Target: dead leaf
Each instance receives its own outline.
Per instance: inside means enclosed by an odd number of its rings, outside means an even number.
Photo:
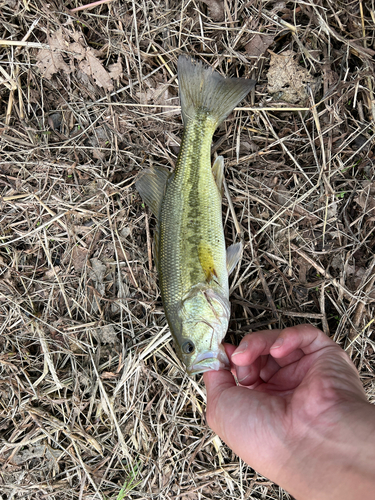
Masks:
[[[72,261],[75,271],[80,271],[85,267],[87,259],[88,251],[89,250],[79,246],[74,246],[71,255]]]
[[[100,376],[101,379],[104,380],[108,380],[112,379],[120,377],[119,376],[119,374],[111,372],[103,372]]]
[[[224,2],[221,0],[201,0],[207,5],[208,9],[208,12],[209,16],[213,21],[218,22],[223,21],[225,17],[224,10]]]
[[[97,327],[93,332],[96,338],[102,343],[116,344],[118,341],[117,335],[113,325],[109,324]]]
[[[353,265],[347,266],[347,273],[348,277],[350,277],[347,281],[349,288],[354,291],[359,291],[360,287],[364,288],[363,280],[368,270],[361,266]],[[367,298],[375,299],[375,290],[369,290],[367,294]]]
[[[136,93],[139,99],[141,104],[155,104],[156,108],[158,105],[163,106],[167,106],[177,104],[177,99],[170,93],[169,84],[160,83],[151,80],[145,82],[148,88]],[[178,114],[180,113],[180,110],[171,108],[170,110],[164,110],[164,116]]]
[[[363,184],[364,188],[360,193],[354,200],[366,213],[367,215],[374,216],[375,214],[375,183],[371,183],[371,181],[365,181]]]
[[[70,44],[70,52],[72,52],[74,56],[74,58],[80,61],[84,59],[86,50],[84,46],[78,42],[74,42]]]
[[[118,61],[108,66],[109,74],[110,78],[114,80],[115,80],[119,79],[122,75],[123,74],[123,70],[120,56],[118,60]]]
[[[61,450],[54,449],[46,445],[29,445],[31,446],[22,449],[13,457],[12,462],[18,465],[29,461],[33,459],[42,458],[47,459],[47,464],[48,462],[52,463],[58,459],[62,454]]]
[[[251,40],[245,45],[245,49],[247,53],[250,57],[258,57],[262,55],[269,47],[273,42],[275,36],[268,35],[255,34]]]
[[[280,100],[294,104],[300,103],[302,104],[308,101],[310,96],[308,87],[310,87],[314,96],[321,86],[321,78],[312,76],[307,69],[300,66],[295,59],[297,55],[294,51],[289,50],[277,55],[271,51],[271,56],[270,67],[267,75],[268,81],[268,92],[273,95],[275,100]]]
[[[60,29],[50,36],[48,38],[50,49],[41,49],[37,55],[37,65],[44,77],[49,79],[58,72],[64,71],[67,75],[76,71],[74,61],[78,61],[78,66],[80,71],[89,77],[93,79],[96,85],[109,91],[114,89],[112,78],[117,79],[121,76],[122,72],[121,60],[109,66],[110,73],[106,70],[98,58],[95,50],[90,47],[85,47],[83,37],[67,30],[63,31],[61,27]],[[70,66],[65,62],[62,55],[62,50],[66,49],[70,59]],[[74,42],[69,41],[73,38]]]
[[[332,201],[331,201],[327,207],[326,212],[326,216],[328,220],[333,219],[331,218],[336,218],[338,210],[339,202],[336,200]]]
[[[98,293],[95,293],[92,289],[92,284],[89,288],[88,299],[91,304],[91,313],[97,313],[99,310],[100,296],[105,296],[105,290],[104,277],[105,279],[107,269],[105,264],[103,264],[100,260],[96,258],[92,258],[90,261],[91,267],[88,268],[88,278],[93,281],[94,287]]]
[[[53,278],[60,273],[62,267],[56,266],[50,269],[45,272],[43,278],[47,279],[48,280],[52,278]]]
[[[270,251],[279,252],[283,255],[288,256],[290,251],[290,242],[294,240],[299,237],[299,232],[293,227],[289,232],[284,229],[278,230],[275,234],[273,241],[269,243],[269,247]]]
[[[70,74],[71,69],[67,63],[63,60],[62,49],[68,48],[69,44],[67,38],[63,33],[61,28],[48,37],[48,42],[51,49],[42,49],[38,51],[36,64],[41,72],[43,77],[49,79],[55,74],[63,70],[66,74]]]
[[[120,231],[120,233],[121,239],[125,239],[124,240],[130,235],[131,235],[132,231],[132,227],[126,226]]]
[[[85,73],[89,76],[93,78],[95,82],[98,86],[107,90],[112,91],[114,87],[110,75],[104,68],[102,64],[99,60],[95,55],[92,49],[90,47],[86,49],[85,58],[79,63],[79,67],[81,71]]]
[[[94,281],[95,285],[95,287],[102,295],[104,292],[104,279],[106,272],[106,265],[102,263],[99,259],[95,258],[91,258],[90,261],[91,265],[91,269],[89,269],[89,278]]]
[[[94,159],[100,160],[104,160],[105,158],[105,153],[101,152],[99,149],[95,148],[92,152],[92,155]]]
[[[163,467],[162,478],[162,486],[164,489],[169,482],[172,475],[172,467],[168,464]]]
[[[341,253],[337,253],[333,258],[331,262],[331,267],[335,269],[337,269],[341,271],[344,269],[344,263],[343,258]]]

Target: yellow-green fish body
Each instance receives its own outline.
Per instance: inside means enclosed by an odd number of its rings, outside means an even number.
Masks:
[[[179,57],[178,72],[182,112],[185,128],[175,170],[172,174],[161,168],[148,169],[137,182],[137,188],[145,202],[149,204],[158,221],[155,237],[156,260],[163,302],[168,322],[180,357],[184,362],[190,374],[228,367],[229,363],[221,342],[227,331],[230,313],[228,275],[241,254],[241,244],[233,245],[226,251],[223,231],[221,206],[224,159],[220,156],[211,169],[211,142],[215,129],[254,86],[255,81],[244,79],[226,79],[208,68],[185,57]]]

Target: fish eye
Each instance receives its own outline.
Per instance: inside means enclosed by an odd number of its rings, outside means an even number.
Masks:
[[[184,354],[191,354],[194,352],[195,348],[195,346],[193,342],[189,340],[185,342],[184,343],[182,346],[182,350]]]

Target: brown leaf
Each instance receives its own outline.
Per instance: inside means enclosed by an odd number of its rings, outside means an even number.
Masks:
[[[111,79],[116,80],[122,76],[123,72],[122,63],[120,57],[117,62],[108,66],[109,74]]]
[[[364,184],[364,189],[360,193],[354,200],[366,213],[368,215],[375,216],[375,183],[371,183],[370,181],[366,181],[362,184]]]
[[[264,53],[273,42],[275,36],[268,35],[255,34],[253,38],[245,45],[245,49],[247,53],[248,53],[250,57],[258,57]]]
[[[104,88],[109,91],[112,91],[114,87],[113,86],[111,78],[108,72],[104,68],[102,64],[96,56],[91,48],[86,49],[85,59],[79,63],[79,68],[85,73],[93,78],[98,86]]]
[[[80,61],[84,59],[86,50],[81,44],[77,42],[74,42],[70,44],[70,52],[72,52],[75,58]]]
[[[62,49],[67,48],[69,45],[66,37],[62,32],[62,27],[48,38],[50,49],[42,49],[38,51],[36,64],[44,78],[51,79],[53,75],[63,70],[67,74],[71,73],[71,68],[69,66],[64,60],[62,54]]]
[[[71,256],[72,258],[72,263],[74,267],[75,271],[81,271],[84,267],[86,264],[88,254],[88,250],[84,248],[79,246],[74,246],[76,247],[73,247]]]
[[[103,372],[100,377],[103,380],[113,379],[119,377],[119,374],[118,374],[111,372]]]
[[[95,337],[103,343],[108,344],[116,344],[118,341],[117,335],[113,325],[109,324],[105,325],[99,326],[95,328],[94,333]]]

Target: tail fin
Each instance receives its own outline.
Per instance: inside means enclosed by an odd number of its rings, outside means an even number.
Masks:
[[[215,120],[217,126],[228,116],[233,109],[248,93],[256,84],[255,80],[240,78],[225,78],[210,68],[203,65],[203,64],[185,56],[180,56],[178,60],[178,74],[181,106],[184,123],[186,124],[189,118],[193,118],[197,110],[201,109],[208,111]]]

